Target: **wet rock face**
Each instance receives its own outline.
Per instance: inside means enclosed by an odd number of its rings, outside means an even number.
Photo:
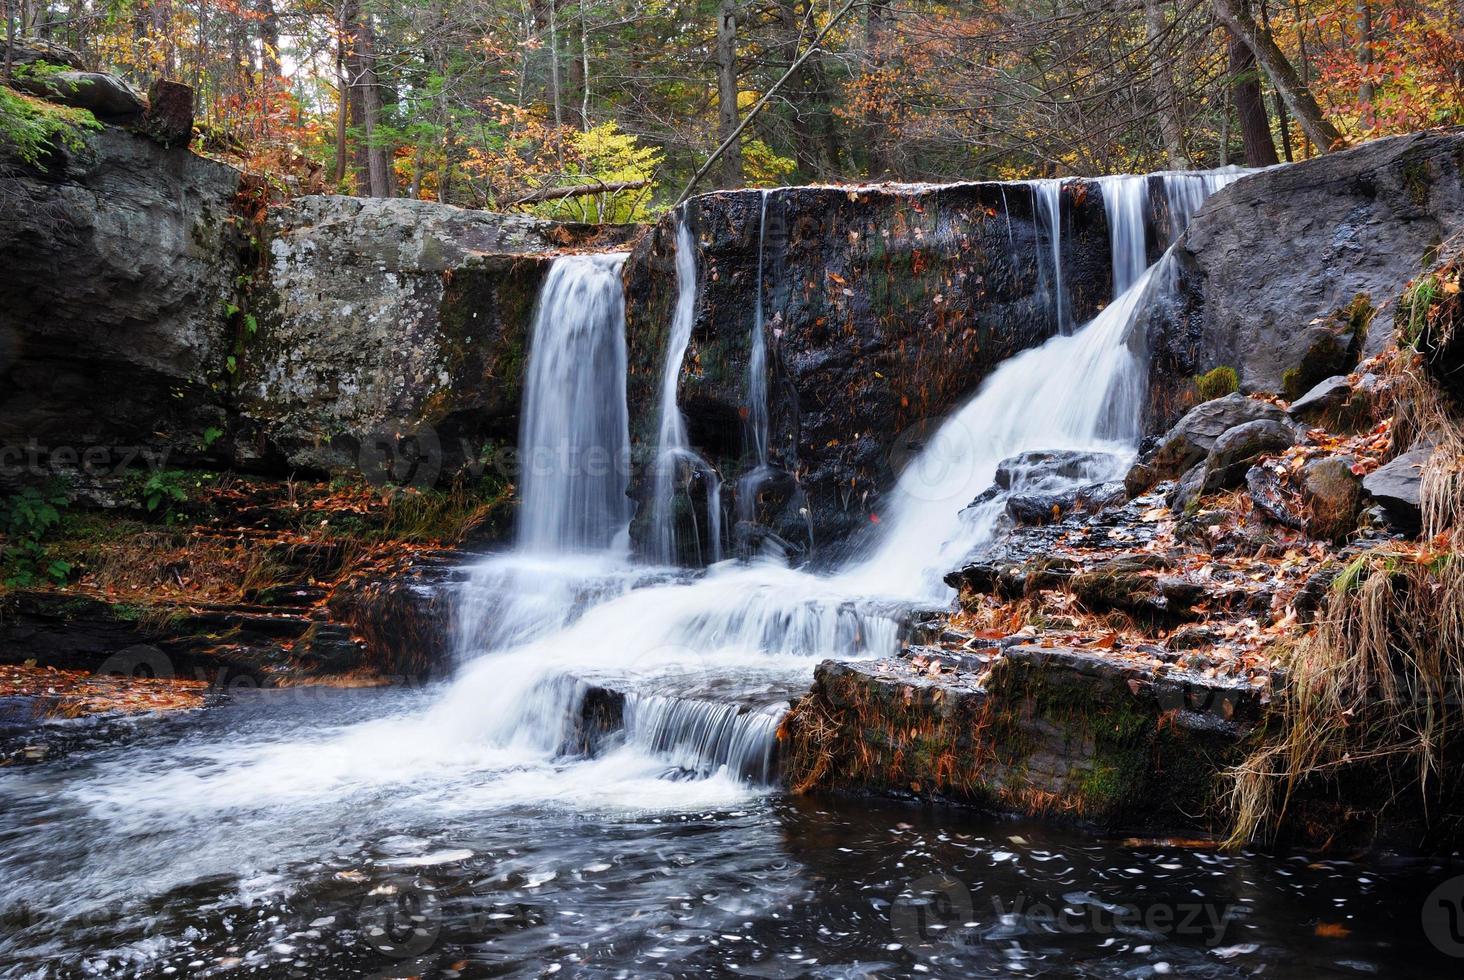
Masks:
[[[522,216],[474,212],[428,202],[311,195],[271,214],[267,235],[267,273],[254,295],[256,331],[242,336],[237,399],[245,423],[259,435],[248,445],[263,464],[273,460],[314,473],[350,468],[383,456],[406,467],[392,476],[421,486],[444,481],[464,469],[482,465],[485,454],[515,441],[530,321],[552,250],[594,241],[609,248],[627,232],[558,224]]]
[[[242,237],[231,223],[232,202],[240,186],[240,174],[227,166],[189,154],[169,151],[145,137],[112,128],[89,136],[86,151],[56,160],[47,170],[0,177],[0,450],[8,463],[35,458],[40,466],[76,467],[90,451],[96,464],[111,468],[126,454],[152,453],[176,466],[199,454],[206,428],[223,425],[230,337],[222,311],[233,291]]]
[[[1191,378],[1219,366],[1237,370],[1242,390],[1279,393],[1295,400],[1329,377],[1349,372],[1360,356],[1381,351],[1388,341],[1387,316],[1373,324],[1373,312],[1396,294],[1399,284],[1411,280],[1439,245],[1464,228],[1464,134],[1433,133],[1378,140],[1350,150],[1250,175],[1216,195],[1193,220],[1176,250],[1178,292],[1171,302],[1161,305],[1150,322],[1151,377],[1156,383],[1151,400],[1152,429],[1162,429],[1194,402]]]
[[[794,544],[812,539],[822,549],[872,521],[902,462],[1000,361],[1056,333],[1048,238],[1041,230],[1030,191],[1020,185],[968,184],[942,187],[800,188],[772,192],[761,224],[762,198],[757,191],[712,194],[692,200],[686,212],[699,248],[699,285],[693,336],[680,379],[681,402],[695,447],[716,466],[728,485],[725,506],[736,508],[734,484],[754,463],[748,420],[747,368],[756,313],[759,245],[761,239],[763,318],[769,361],[769,457],[772,468],[794,478],[764,483],[755,508],[760,523]],[[633,439],[642,465],[654,448],[658,388],[676,291],[673,223],[667,219],[640,243],[627,269]],[[1111,266],[1103,204],[1096,187],[1074,181],[1062,191],[1063,306],[1074,323],[1091,316],[1111,292]]]

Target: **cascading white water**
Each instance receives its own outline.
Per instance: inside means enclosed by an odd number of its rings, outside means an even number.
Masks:
[[[1109,230],[1115,295],[1120,294],[1134,283],[1148,266],[1150,244],[1166,246],[1178,239],[1196,211],[1209,196],[1246,173],[1237,167],[1204,172],[1181,172],[1146,175],[1122,175],[1097,178],[1102,191]],[[1150,243],[1147,230],[1155,206],[1151,198],[1151,187],[1156,181],[1162,189],[1167,220],[1157,242]]]
[[[1033,197],[1034,223],[1045,234],[1048,252],[1048,265],[1044,266],[1039,255],[1039,268],[1048,292],[1050,306],[1059,332],[1067,334],[1071,325],[1071,313],[1063,276],[1062,247],[1061,194],[1064,181],[1059,178],[1028,181]]]
[[[1088,325],[1002,363],[911,462],[889,494],[873,537],[841,568],[820,575],[767,560],[720,564],[697,574],[634,565],[612,551],[540,559],[522,551],[496,561],[520,565],[521,580],[552,585],[539,625],[489,643],[426,713],[359,734],[377,779],[414,777],[424,765],[469,767],[500,796],[587,805],[633,792],[641,806],[702,806],[710,798],[727,801],[753,783],[772,779],[775,723],[787,698],[806,687],[814,665],[825,657],[846,659],[894,654],[910,610],[948,604],[953,594],[940,577],[993,535],[1000,502],[969,506],[992,482],[999,461],[1029,450],[1083,450],[1094,454],[1085,482],[1115,475],[1135,449],[1145,385],[1143,351],[1132,330],[1149,289],[1168,280],[1148,269]],[[678,228],[678,301],[661,395],[662,445],[680,465],[689,451],[675,402],[676,382],[689,339],[696,271],[693,244],[685,227]],[[606,737],[585,738],[597,689],[624,694]],[[300,751],[359,771],[358,749],[325,754],[312,745]],[[1147,246],[1129,223],[1114,233],[1136,251]]]
[[[747,382],[746,426],[753,449],[753,466],[741,479],[737,488],[737,509],[739,521],[752,521],[756,516],[756,494],[768,475],[769,414],[768,401],[768,365],[765,329],[764,267],[768,202],[771,191],[763,190],[760,195],[759,226],[754,311],[749,347]]]
[[[626,351],[624,297],[621,275],[625,253],[557,257],[551,264],[539,297],[531,327],[520,424],[520,502],[514,551],[478,564],[459,595],[456,636],[459,659],[468,659],[485,650],[512,647],[532,637],[564,626],[586,602],[622,592],[628,585],[623,570],[631,508],[626,492],[629,473],[629,423],[626,396]]]
[[[667,343],[658,407],[657,443],[653,465],[648,548],[652,556],[666,565],[675,564],[681,556],[676,501],[677,495],[685,492],[694,478],[706,483],[710,559],[714,562],[721,559],[720,475],[691,448],[685,421],[678,404],[679,380],[694,324],[697,289],[696,245],[685,213],[677,216],[675,226],[675,264],[677,284],[677,297]],[[696,545],[699,549],[701,537],[698,533]]]
[[[1142,275],[1148,264],[1147,251],[1146,219],[1150,209],[1148,192],[1149,178],[1145,175],[1124,175],[1101,179],[1101,185],[1108,224],[1112,258],[1113,289],[1116,296],[1125,291]]]
[[[517,542],[520,551],[546,553],[603,551],[626,534],[631,512],[626,494],[629,464],[629,423],[626,399],[626,350],[623,289],[620,277],[625,253],[558,257],[552,263],[540,295],[531,331],[521,417],[519,450],[521,465]]]
[[[540,751],[564,745],[579,713],[584,687],[566,676],[628,692],[620,752],[650,753],[678,771],[702,774],[720,767],[741,778],[766,778],[756,760],[769,757],[777,700],[805,684],[811,664],[820,658],[886,655],[896,650],[902,621],[912,607],[945,604],[952,595],[941,576],[993,534],[1002,501],[973,508],[966,506],[991,484],[999,461],[1031,449],[1092,452],[1093,463],[1073,482],[1094,482],[1119,476],[1137,445],[1145,384],[1142,346],[1130,334],[1156,274],[1143,268],[1149,201],[1141,179],[1105,182],[1118,283],[1137,267],[1137,278],[1090,324],[1000,364],[965,407],[948,420],[900,475],[874,537],[842,568],[820,576],[767,561],[713,568],[695,580],[635,589],[597,605],[563,631],[472,665],[440,708],[440,728],[481,732],[484,713],[500,719],[493,740],[525,738],[525,732],[543,728]],[[684,222],[677,229],[678,300],[662,385],[660,459],[683,465],[691,452],[675,402],[676,383],[690,334],[696,275],[693,243]],[[1033,184],[1047,248],[1060,257],[1059,183]],[[659,485],[657,503],[670,501],[669,480]],[[1060,298],[1060,262],[1048,287]]]

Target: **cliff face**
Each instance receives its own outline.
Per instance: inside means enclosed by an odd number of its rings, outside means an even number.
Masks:
[[[268,474],[356,471],[426,487],[482,465],[484,451],[515,439],[527,327],[549,256],[565,248],[616,247],[633,229],[601,229],[477,212],[424,202],[316,196],[266,210],[259,188],[232,168],[120,128],[87,133],[83,149],[57,152],[38,166],[8,167],[0,183],[0,442],[6,484],[22,484],[58,473],[99,503],[114,497],[128,468],[238,468]]]
[[[916,442],[961,402],[998,362],[1057,333],[1057,286],[1033,191],[1021,185],[982,183],[933,187],[793,188],[771,192],[765,202],[757,190],[711,194],[691,200],[684,212],[698,246],[698,290],[692,340],[680,372],[680,402],[694,447],[722,474],[729,514],[744,509],[796,549],[833,544],[878,516],[878,494],[892,484],[904,443]],[[643,464],[654,449],[657,399],[676,294],[674,219],[666,219],[641,241],[626,268],[633,436]],[[1062,306],[1067,322],[1080,322],[1096,311],[1112,289],[1103,201],[1090,185],[1075,181],[1062,189]],[[763,338],[768,350],[768,457],[772,471],[750,509],[736,500],[738,480],[756,466],[747,371],[761,284]]]
[[[1236,369],[1242,390],[1279,393],[1294,400],[1328,377],[1349,372],[1361,357],[1382,351],[1391,336],[1392,310],[1386,308],[1399,286],[1436,261],[1440,245],[1464,229],[1464,133],[1426,133],[1370,142],[1354,149],[1250,175],[1215,196],[1190,224],[1176,251],[1178,290],[1156,315],[1150,329],[1156,429],[1167,427],[1187,406],[1185,380],[1220,366]]]
[[[125,454],[142,452],[196,456],[206,430],[225,421],[229,339],[223,311],[232,296],[243,237],[233,221],[232,202],[240,187],[240,174],[231,168],[118,129],[92,135],[80,152],[58,152],[45,169],[11,169],[0,180],[0,444],[12,469],[59,451],[63,468],[91,450],[98,465],[117,466]]]

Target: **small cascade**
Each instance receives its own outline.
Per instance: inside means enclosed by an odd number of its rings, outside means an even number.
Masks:
[[[764,271],[767,213],[770,191],[764,190],[760,193],[759,232],[754,310],[750,339],[747,378],[746,428],[753,451],[753,467],[740,479],[737,490],[737,516],[740,521],[750,522],[756,520],[756,499],[759,488],[767,479],[769,472],[768,360],[765,324]]]
[[[520,427],[521,497],[516,540],[520,551],[540,553],[600,552],[626,536],[630,515],[628,498],[629,424],[626,397],[626,351],[624,301],[621,274],[625,253],[558,257],[553,261],[542,289],[531,331]]]
[[[1109,227],[1115,295],[1119,295],[1134,283],[1148,266],[1151,248],[1169,246],[1183,233],[1194,213],[1210,195],[1246,173],[1237,167],[1205,172],[1185,172],[1148,175],[1123,175],[1099,178]],[[1152,200],[1156,182],[1162,190],[1163,201]],[[1168,218],[1162,226],[1152,218],[1161,213]]]
[[[1061,193],[1064,181],[1060,179],[1041,179],[1027,182],[1032,191],[1034,220],[1041,232],[1039,243],[1045,238],[1048,252],[1048,262],[1045,266],[1039,258],[1039,273],[1046,288],[1050,307],[1059,332],[1066,334],[1071,330],[1071,311],[1063,276],[1062,243]]]
[[[1112,260],[1113,290],[1116,296],[1125,291],[1141,276],[1148,265],[1146,224],[1150,210],[1148,177],[1124,175],[1100,179],[1109,231]]]
[[[704,778],[722,770],[744,782],[769,786],[776,776],[775,760],[776,732],[788,703],[780,702],[757,708],[730,702],[713,702],[656,695],[644,696],[629,695],[624,706],[624,728],[629,744],[664,758],[676,773],[687,778]]]
[[[668,339],[659,398],[657,443],[653,465],[649,542],[650,556],[667,565],[677,564],[681,553],[676,502],[679,494],[687,493],[696,480],[705,483],[707,499],[709,561],[720,561],[722,536],[719,473],[691,448],[685,422],[678,403],[679,380],[694,324],[697,289],[696,246],[684,212],[677,215],[675,237],[675,263],[677,282],[677,298]],[[700,552],[701,528],[695,528],[695,547]]]
[[[626,392],[625,308],[621,274],[625,253],[561,256],[553,261],[541,289],[531,327],[520,424],[520,496],[515,549],[473,567],[458,594],[456,640],[458,660],[468,660],[486,650],[508,649],[568,624],[585,607],[632,587],[623,572],[631,508],[626,494],[629,472],[629,425]]]

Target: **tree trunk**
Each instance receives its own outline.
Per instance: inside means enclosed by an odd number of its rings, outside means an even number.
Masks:
[[[334,177],[335,191],[339,192],[346,175],[348,151],[348,134],[352,86],[348,76],[345,28],[345,18],[350,0],[343,0],[337,10],[337,48],[336,55],[338,106],[336,125],[336,136]]]
[[[867,113],[863,131],[864,141],[869,160],[869,177],[874,178],[887,176],[893,171],[890,150],[890,137],[887,115],[881,107],[871,107]],[[885,66],[889,11],[889,0],[871,0],[867,5],[865,32],[865,69],[868,74],[879,74]]]
[[[1346,146],[1346,142],[1339,131],[1327,121],[1313,95],[1299,77],[1269,32],[1261,29],[1245,6],[1245,0],[1213,0],[1216,15],[1232,34],[1242,39],[1254,54],[1276,90],[1318,150],[1323,153]]]
[[[553,116],[556,126],[563,126],[562,89],[560,75],[557,12],[558,0],[548,0],[547,6],[548,26],[549,31],[550,89]]]
[[[1232,34],[1229,39],[1229,67],[1232,97],[1241,132],[1246,166],[1253,167],[1271,166],[1279,162],[1270,130],[1254,54],[1241,39]]]
[[[718,16],[716,44],[719,109],[718,141],[728,140],[737,127],[739,118],[738,103],[738,84],[736,58],[737,22],[736,0],[722,0]],[[727,189],[741,186],[743,179],[741,145],[735,142],[724,153],[722,159],[722,186]]]
[[[358,192],[365,196],[385,198],[392,196],[392,183],[388,152],[380,140],[381,94],[377,77],[373,30],[370,15],[360,10],[357,0],[345,0],[344,28],[347,43],[346,66],[351,96],[352,122],[359,127],[361,135],[356,154]]]
[[[1356,4],[1358,23],[1358,59],[1362,77],[1359,89],[1359,100],[1364,125],[1371,127],[1373,119],[1374,86],[1371,76],[1373,60],[1372,46],[1373,42],[1373,29],[1371,8],[1368,0],[1357,0]]]
[[[283,75],[279,52],[280,38],[278,17],[273,0],[258,0],[256,11],[259,20],[260,58],[261,73],[267,91],[277,90],[279,78]]]
[[[1184,135],[1181,98],[1174,81],[1171,63],[1159,49],[1167,26],[1164,12],[1158,0],[1144,0],[1146,32],[1150,58],[1154,60],[1158,82],[1157,88],[1158,120],[1169,168],[1179,170],[1190,169],[1191,162],[1184,148]]]

